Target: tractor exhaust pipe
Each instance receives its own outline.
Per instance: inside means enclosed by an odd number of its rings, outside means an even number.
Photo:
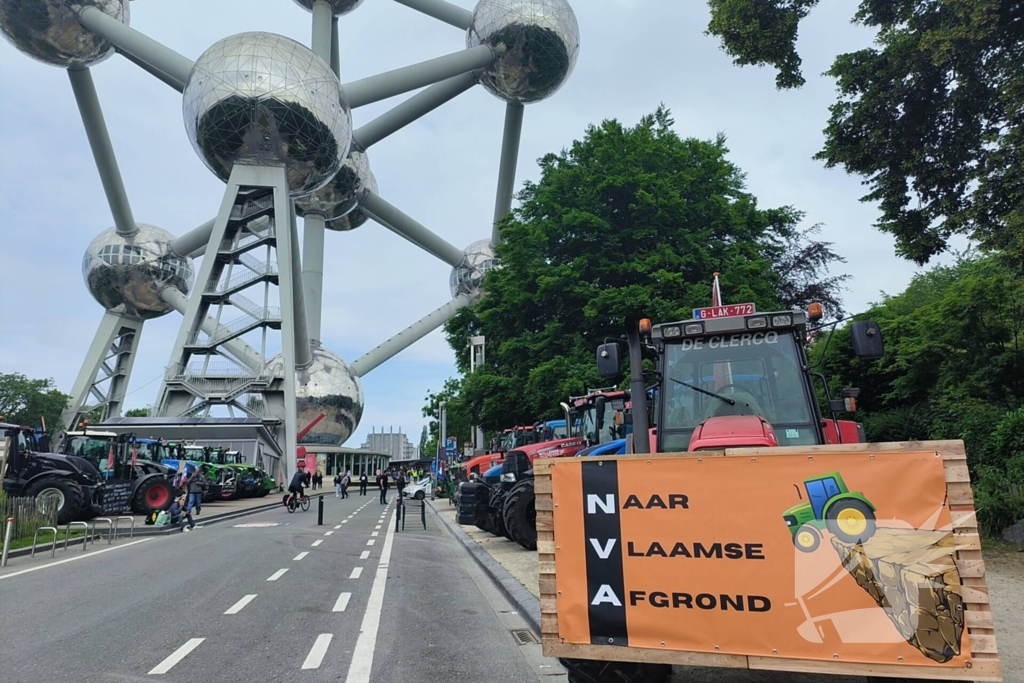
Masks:
[[[630,396],[632,403],[633,424],[634,428],[633,435],[634,453],[642,454],[651,453],[648,417],[648,406],[645,382],[643,377],[642,360],[642,350],[638,320],[632,319],[627,322],[627,337],[631,380],[630,387]]]

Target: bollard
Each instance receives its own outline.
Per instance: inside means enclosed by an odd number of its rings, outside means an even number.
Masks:
[[[425,506],[425,500],[421,502],[421,520],[424,530],[427,530],[425,509],[426,505]]]
[[[12,527],[14,522],[14,518],[7,518],[6,523],[6,527],[3,542],[2,556],[0,556],[0,567],[6,567],[8,563],[8,557],[9,547],[13,532]]]
[[[318,509],[318,525],[323,526],[323,512],[324,508],[323,495],[319,496]]]

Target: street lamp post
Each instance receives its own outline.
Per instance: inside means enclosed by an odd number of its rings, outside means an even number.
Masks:
[[[478,366],[482,366],[485,362],[485,336],[475,336],[470,338],[470,372],[473,373]],[[474,427],[475,449],[481,453],[484,449],[484,432],[480,426]]]

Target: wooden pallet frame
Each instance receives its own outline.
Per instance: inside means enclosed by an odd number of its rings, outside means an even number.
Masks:
[[[960,574],[971,660],[970,668],[959,669],[824,661],[777,657],[746,656],[599,645],[580,645],[561,642],[558,625],[552,485],[550,468],[557,460],[538,460],[535,464],[535,478],[542,643],[544,656],[615,661],[626,661],[695,666],[901,678],[978,681],[1002,681],[990,602],[965,448],[961,440],[806,446],[756,449],[747,448],[717,451],[598,457],[593,460],[619,460],[663,458],[760,457],[781,455],[934,451],[942,457],[946,474],[947,498],[957,548],[954,558]]]

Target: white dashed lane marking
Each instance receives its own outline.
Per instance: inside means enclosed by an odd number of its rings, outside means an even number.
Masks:
[[[368,559],[370,554],[370,551],[363,551],[360,555],[360,559],[363,560]]]
[[[168,672],[179,662],[199,646],[205,639],[203,638],[192,638],[150,671],[147,674],[154,675],[164,674]]]
[[[226,615],[232,615],[238,613],[254,599],[258,596],[255,594],[251,594],[245,596],[223,613]]]
[[[323,541],[322,539],[314,541],[311,545],[312,547],[316,547],[320,545]]]
[[[354,567],[350,575],[349,579],[358,579],[361,575],[363,568],[361,567]]]
[[[371,538],[367,543],[368,546],[372,546],[375,544],[375,540]]]
[[[288,571],[287,567],[282,569],[280,569],[269,577],[268,577],[267,581],[276,581]]]
[[[307,551],[303,551],[298,554],[294,559],[293,557],[293,561],[299,561],[301,560],[309,554]]]
[[[344,612],[350,600],[351,596],[351,592],[342,592],[336,602],[333,608],[333,612]]]
[[[333,637],[333,634],[319,634],[305,660],[302,665],[301,669],[315,669],[319,668],[326,654],[329,645]]]

